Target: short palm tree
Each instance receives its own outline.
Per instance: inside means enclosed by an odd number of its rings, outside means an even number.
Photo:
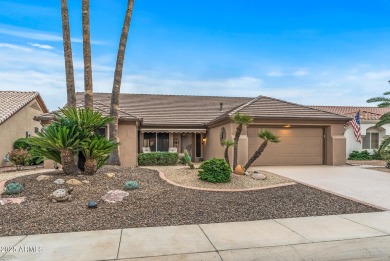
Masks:
[[[78,132],[76,126],[70,127],[59,124],[51,124],[44,128],[41,133],[38,133],[36,137],[31,138],[30,143],[40,148],[39,151],[45,151],[47,155],[47,153],[51,151],[58,151],[60,158],[60,163],[62,164],[65,174],[76,174],[78,171],[77,165],[75,163],[74,157],[74,153],[80,149],[80,141]],[[51,158],[58,162],[58,155],[56,158],[55,154]]]
[[[104,137],[98,135],[88,139],[81,143],[82,152],[86,159],[84,167],[85,168],[84,173],[87,175],[91,175],[95,174],[97,170],[105,164],[109,158],[109,154],[111,153],[113,149],[117,147],[118,143],[110,140],[108,140]]]
[[[280,140],[278,136],[267,130],[262,130],[258,132],[257,136],[265,141],[263,141],[263,142],[244,166],[244,169],[247,170],[255,160],[259,158],[267,146],[269,142],[273,143],[277,143],[281,141]]]
[[[233,170],[235,169],[237,165],[238,153],[238,144],[240,136],[242,131],[243,125],[247,125],[251,123],[253,120],[253,118],[248,115],[244,114],[239,114],[241,113],[237,112],[231,116],[231,120],[235,123],[238,124],[236,128],[236,131],[234,139],[234,144],[233,163]]]
[[[224,157],[225,160],[229,166],[230,168],[229,152],[229,148],[233,146],[234,144],[235,143],[231,140],[224,140],[220,143],[224,146],[225,146]]]

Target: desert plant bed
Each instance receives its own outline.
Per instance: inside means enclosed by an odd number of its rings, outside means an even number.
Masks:
[[[238,192],[216,192],[202,191],[182,188],[170,184],[160,178],[156,170],[137,168],[133,169],[116,167],[102,167],[95,176],[65,176],[59,173],[51,173],[52,177],[46,180],[37,181],[38,174],[19,177],[9,181],[23,184],[24,189],[20,195],[2,195],[2,197],[27,197],[26,201],[20,204],[9,204],[0,206],[0,236],[26,235],[48,233],[143,227],[212,223],[221,222],[246,221],[268,219],[326,215],[380,211],[374,208],[315,189],[299,184],[256,191]],[[66,180],[74,178],[80,180],[89,180],[89,184],[74,186],[72,201],[54,203],[48,199],[48,195],[58,188],[70,188],[68,184],[58,185],[53,182],[59,178]],[[110,190],[123,189],[125,182],[131,180],[138,182],[140,188],[129,191],[129,196],[117,203],[105,203],[100,198]],[[87,202],[91,200],[97,201],[99,206],[95,209],[87,209]],[[107,177],[105,173],[115,173],[115,177],[111,178]]]

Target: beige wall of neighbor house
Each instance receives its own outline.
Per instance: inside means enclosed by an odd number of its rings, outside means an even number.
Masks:
[[[121,162],[121,166],[128,167],[133,167],[137,166],[138,156],[138,137],[137,139],[138,132],[137,127],[135,122],[120,122],[118,132],[118,136],[120,144],[119,146],[119,150]]]
[[[43,111],[36,99],[35,99],[21,109],[0,125],[0,157],[1,163],[0,165],[1,167],[13,165],[10,163],[6,163],[3,159],[9,151],[10,152],[13,148],[13,144],[17,139],[26,137],[26,132],[29,132],[33,137],[35,134],[35,128],[41,129],[42,127],[38,121],[34,121],[32,117],[40,115],[44,112]]]

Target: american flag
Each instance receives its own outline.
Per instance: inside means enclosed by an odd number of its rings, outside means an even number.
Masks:
[[[360,111],[358,111],[353,119],[352,119],[351,123],[356,139],[360,144],[361,142],[361,136],[360,119]]]

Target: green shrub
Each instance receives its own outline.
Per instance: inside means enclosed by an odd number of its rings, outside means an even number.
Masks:
[[[152,152],[150,153],[140,153],[138,156],[138,164],[141,166],[161,165],[165,166],[170,165],[176,165],[176,164],[178,160],[178,153],[162,152]]]
[[[37,147],[28,143],[31,138],[19,138],[14,142],[13,147],[15,149],[21,149],[28,150],[31,155],[30,159],[26,162],[26,165],[38,165],[42,163],[44,159],[43,157],[37,156],[32,155],[31,151],[35,149]]]
[[[377,151],[374,150],[374,152],[372,156],[367,150],[363,150],[365,151],[352,151],[352,153],[350,153],[348,160],[373,160],[382,159],[382,158]]]
[[[228,165],[224,159],[213,158],[211,159],[206,161],[201,164],[199,168],[200,168],[198,175],[198,176],[201,180],[210,182],[215,183],[225,183],[230,181],[231,170],[229,165]]]

